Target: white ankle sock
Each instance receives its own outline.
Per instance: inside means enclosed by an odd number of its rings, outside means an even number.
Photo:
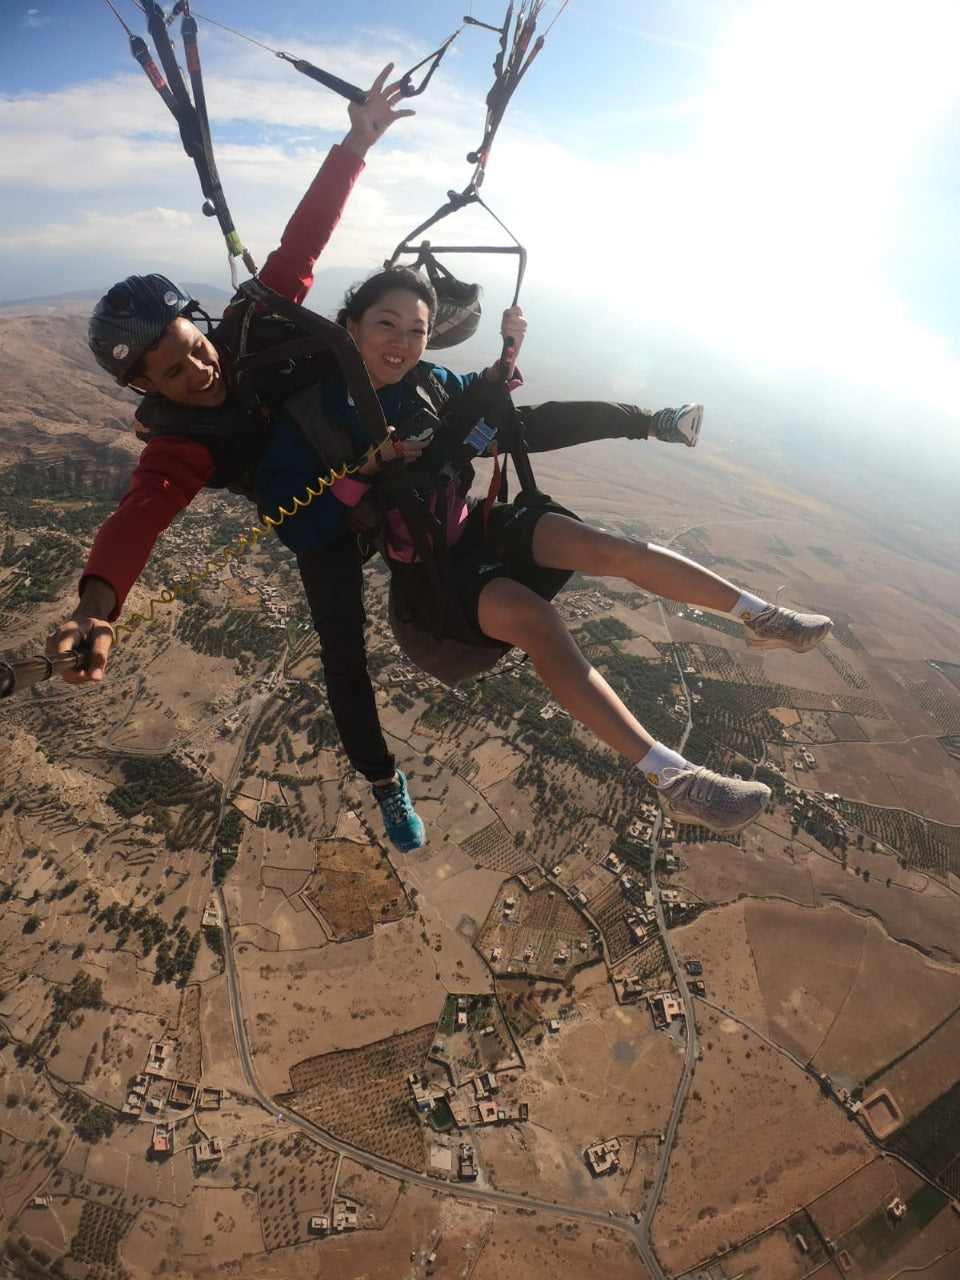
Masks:
[[[752,621],[757,615],[771,606],[767,602],[747,592],[743,592],[736,603],[730,611],[732,615],[742,622]]]
[[[645,755],[637,762],[637,766],[644,774],[648,782],[655,787],[663,786],[667,780],[662,777],[665,769],[675,770],[687,768],[688,763],[682,755],[659,742],[655,742]]]

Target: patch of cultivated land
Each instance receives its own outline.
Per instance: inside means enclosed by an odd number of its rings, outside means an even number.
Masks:
[[[373,926],[398,919],[409,909],[402,888],[381,846],[348,841],[321,841],[316,848],[316,870],[302,891],[305,899],[330,928],[334,941],[373,933]]]
[[[847,1275],[858,1277],[892,1277],[912,1273],[948,1280],[955,1270],[960,1253],[960,1218],[947,1207],[946,1199],[923,1182],[912,1171],[894,1160],[881,1159],[859,1171],[808,1207],[809,1216],[820,1232],[834,1243]],[[890,1208],[898,1203],[896,1216]]]
[[[423,1062],[436,1033],[434,1023],[357,1049],[330,1053],[293,1064],[290,1070],[291,1092],[278,1096],[279,1104],[306,1116],[325,1130],[363,1150],[381,1154],[398,1165],[420,1171],[423,1161],[423,1137],[419,1120],[411,1108],[406,1084],[409,1064]]]
[[[879,1204],[888,1204],[896,1197],[906,1198],[918,1188],[918,1178],[898,1161],[882,1157],[874,1160],[838,1184],[824,1195],[808,1205],[808,1211],[822,1233],[832,1240],[837,1240],[872,1215]]]

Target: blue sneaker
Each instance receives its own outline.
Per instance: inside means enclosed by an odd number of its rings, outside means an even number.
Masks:
[[[676,409],[662,409],[655,415],[654,432],[657,439],[667,442],[684,443],[687,447],[694,448],[698,439],[702,422],[703,412],[703,404],[688,404]]]
[[[396,781],[380,786],[373,786],[373,794],[380,808],[384,821],[386,834],[391,843],[401,852],[406,853],[422,847],[425,843],[425,829],[423,823],[416,813],[408,794],[405,777],[399,770]]]

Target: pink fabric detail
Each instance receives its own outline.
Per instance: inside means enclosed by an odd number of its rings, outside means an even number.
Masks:
[[[393,509],[386,512],[386,524],[388,533],[387,548],[389,558],[404,563],[419,563],[421,558],[416,552],[412,538],[398,511]],[[469,511],[459,482],[449,484],[444,495],[446,502],[446,535],[448,548],[454,546],[462,536]],[[430,511],[434,509],[436,494],[430,504]]]
[[[344,505],[352,508],[356,506],[369,491],[370,485],[365,482],[349,476],[336,479],[331,487],[332,494]]]

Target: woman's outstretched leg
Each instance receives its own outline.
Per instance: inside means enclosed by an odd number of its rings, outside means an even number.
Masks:
[[[655,740],[632,714],[598,671],[585,659],[553,605],[513,579],[497,578],[487,584],[480,593],[477,612],[480,628],[487,636],[526,651],[546,687],[563,706],[602,741],[639,767],[656,788],[663,811],[677,822],[698,823],[724,835],[735,833],[759,816],[770,797],[769,788],[759,783],[724,776],[691,764],[683,756]]]
[[[485,635],[513,646],[528,654],[545,686],[568,711],[605,743],[633,763],[638,763],[656,741],[632,715],[601,674],[595,670],[579,650],[564,622],[553,606],[524,585],[507,578],[497,578],[485,586],[480,594],[477,613],[480,626]]]
[[[544,567],[572,570],[602,577],[620,577],[657,596],[729,614],[744,624],[747,645],[758,648],[788,648],[801,653],[813,648],[827,636],[833,623],[826,615],[798,613],[764,601],[684,556],[660,546],[599,530],[570,518],[552,513],[540,517],[533,534],[532,551],[536,563]]]

